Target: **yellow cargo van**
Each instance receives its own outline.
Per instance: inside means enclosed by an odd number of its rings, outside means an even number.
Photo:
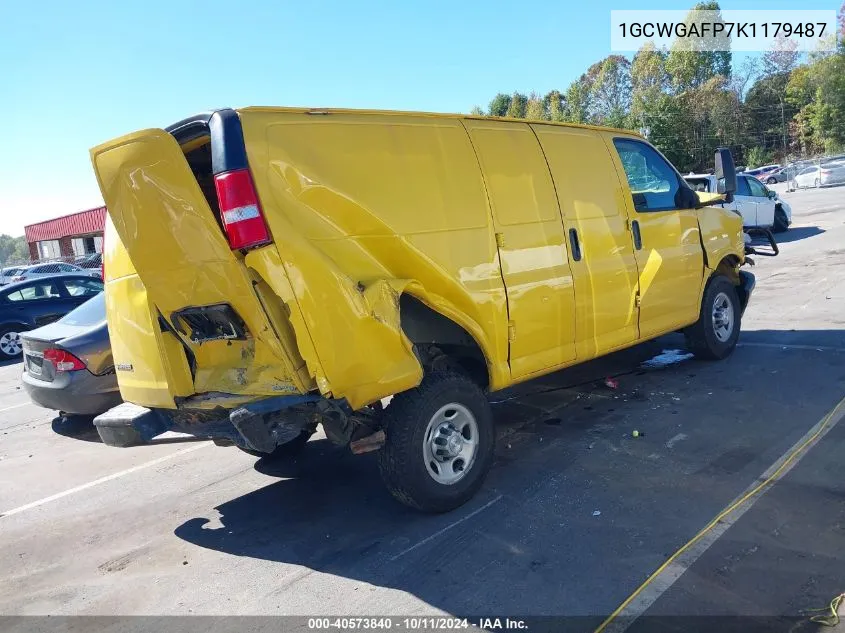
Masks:
[[[144,129],[93,148],[91,158],[109,213],[105,238],[106,301],[113,352],[123,404],[95,421],[105,443],[118,446],[139,443],[171,428],[260,455],[283,455],[301,449],[320,424],[328,438],[358,453],[376,449],[384,481],[397,500],[424,511],[447,511],[465,502],[479,489],[493,458],[495,436],[487,393],[680,329],[697,355],[718,360],[733,351],[755,278],[739,268],[745,261],[741,216],[717,206],[736,189],[733,162],[727,149],[716,153],[716,172],[726,185],[724,194],[696,194],[667,160],[643,138],[629,131],[575,125],[440,114],[252,107],[197,115],[164,129]]]

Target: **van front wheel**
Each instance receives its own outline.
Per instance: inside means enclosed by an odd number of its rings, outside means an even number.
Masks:
[[[730,355],[736,345],[740,330],[741,312],[735,287],[728,278],[722,275],[717,275],[710,280],[704,293],[698,322],[686,329],[685,334],[687,346],[697,357],[710,360],[720,360]]]
[[[418,387],[395,396],[385,411],[386,443],[379,452],[379,465],[382,478],[392,495],[402,503],[424,512],[445,512],[458,507],[470,499],[482,485],[494,457],[495,431],[490,406],[480,387],[463,374],[449,371],[437,371],[426,375]]]

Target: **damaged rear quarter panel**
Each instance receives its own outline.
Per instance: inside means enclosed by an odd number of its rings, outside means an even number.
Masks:
[[[420,384],[423,371],[400,324],[399,296],[406,291],[462,327],[476,340],[486,358],[493,390],[508,383],[506,301],[481,173],[465,131],[458,121],[438,119],[435,123],[418,116],[342,114],[315,116],[284,109],[248,108],[240,112],[249,161],[276,248],[248,253],[246,261],[287,304],[301,354],[324,394],[347,399],[353,409]]]

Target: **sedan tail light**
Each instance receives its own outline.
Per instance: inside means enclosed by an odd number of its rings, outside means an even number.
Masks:
[[[22,281],[26,280],[24,276],[15,276],[11,278],[11,282],[13,283]]]
[[[44,351],[44,360],[50,361],[55,367],[57,372],[61,372],[81,370],[86,368],[85,364],[79,359],[68,351],[55,348],[51,348]]]

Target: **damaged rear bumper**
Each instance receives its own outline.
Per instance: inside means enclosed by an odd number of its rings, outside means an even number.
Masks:
[[[244,404],[231,410],[220,409],[202,410],[175,410],[151,409],[129,403],[123,403],[96,417],[94,424],[103,443],[109,446],[122,447],[141,445],[168,431],[186,433],[202,439],[225,440],[243,448],[259,452],[269,453],[277,446],[296,438],[305,428],[316,424],[307,407],[322,399],[317,395],[307,394],[268,398]],[[288,415],[273,416],[273,423],[268,423],[266,415],[287,412]]]

